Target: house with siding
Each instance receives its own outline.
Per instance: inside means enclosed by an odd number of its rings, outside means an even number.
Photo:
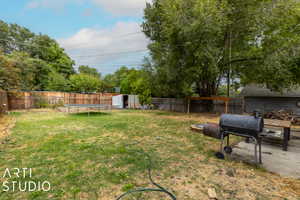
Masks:
[[[250,113],[258,109],[264,113],[272,111],[285,110],[290,111],[294,111],[292,112],[300,116],[300,88],[298,89],[290,90],[286,90],[281,93],[282,92],[275,92],[263,87],[259,87],[256,85],[248,85],[242,90],[240,95],[244,98],[244,108],[245,112]]]

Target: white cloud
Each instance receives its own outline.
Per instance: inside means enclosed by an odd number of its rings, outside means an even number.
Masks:
[[[111,28],[102,29],[96,28],[84,28],[80,30],[75,34],[68,38],[59,39],[58,41],[62,47],[64,47],[72,59],[76,61],[77,65],[89,65],[98,68],[100,72],[108,73],[113,71],[121,65],[135,65],[141,63],[146,53],[148,41],[142,32],[139,24],[134,22],[119,22]],[[124,53],[129,52],[131,53]]]
[[[150,2],[150,0],[91,0],[97,5],[98,5],[114,15],[127,16],[139,16],[143,14],[143,10],[146,6],[146,2]]]
[[[57,10],[58,9],[62,9],[68,1],[66,0],[32,0],[34,1],[30,1],[26,6],[26,8],[30,9],[45,8],[49,8]]]
[[[72,4],[87,3],[89,2],[105,10],[113,15],[122,16],[142,16],[143,12],[143,10],[146,6],[146,2],[151,2],[151,0],[31,0],[26,6],[27,9],[46,8],[48,8],[56,10],[63,10],[66,5],[68,4]]]
[[[70,3],[74,3],[79,4],[77,3],[82,3],[86,0],[31,0],[26,6],[27,9],[47,8],[53,9],[57,11],[57,10],[61,10],[64,9],[65,6]]]

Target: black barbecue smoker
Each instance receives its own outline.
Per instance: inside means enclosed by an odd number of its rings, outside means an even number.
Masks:
[[[249,141],[250,140],[254,142],[254,149],[255,159],[256,163],[262,163],[261,148],[262,134],[264,126],[264,121],[259,112],[255,112],[252,116],[226,114],[224,114],[221,116],[219,125],[215,124],[210,124],[204,125],[203,132],[205,135],[216,138],[221,140],[220,152],[215,153],[217,157],[222,159],[225,157],[224,152],[228,154],[232,154],[232,149],[229,144],[230,135],[234,135],[243,137],[248,138],[245,140]],[[226,145],[224,148],[225,139],[226,141]],[[259,150],[259,156],[257,155]],[[257,150],[258,147],[258,152]]]

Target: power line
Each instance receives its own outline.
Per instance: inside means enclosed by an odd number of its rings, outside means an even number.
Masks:
[[[113,52],[105,53],[101,54],[87,55],[82,55],[84,56],[78,55],[73,55],[68,53],[69,56],[73,58],[81,58],[98,57],[110,55],[117,55],[133,53],[144,52],[148,51],[148,49],[140,49],[138,50],[129,51]],[[19,44],[26,46],[40,47],[45,48],[46,48],[46,46],[30,44],[25,43],[23,42],[19,42],[13,41],[14,43]],[[0,39],[0,41],[6,41],[11,42],[10,40]],[[48,47],[50,46],[47,46],[47,48]]]
[[[32,41],[33,40],[26,42],[20,42],[8,39],[0,39],[0,41],[2,41],[11,42],[15,44],[19,44],[24,46],[28,46],[37,47],[46,48],[50,46],[47,45],[43,45],[33,44],[27,43]],[[144,33],[141,31],[137,32],[134,32],[121,35],[118,36],[118,35],[115,37],[120,38],[136,34]],[[53,40],[59,45],[57,46],[60,46],[62,49],[63,47],[61,47],[62,45],[60,45],[57,41]],[[88,43],[82,43],[77,45],[78,46],[83,45]],[[71,48],[70,50],[72,50]]]
[[[139,49],[141,50],[127,51],[115,52],[100,54],[89,55],[85,55],[79,56],[81,55],[76,56],[72,55],[70,56],[77,58],[83,58],[88,57],[86,58],[93,57],[98,57],[110,55],[114,55],[125,54],[132,53],[143,52],[150,51],[147,49]]]
[[[111,68],[125,66],[140,66],[144,65],[144,63],[132,64],[107,64],[109,65],[101,64],[102,65],[90,63],[85,63],[87,64],[79,64],[82,65],[92,65],[94,67],[107,68]]]
[[[114,36],[113,38],[121,38],[129,36],[144,33],[141,31],[137,31],[139,32],[134,32],[125,34],[119,35]],[[77,49],[77,48],[85,45],[89,43],[84,42],[86,43],[82,43],[76,44],[76,47],[68,49],[68,50],[72,50]]]

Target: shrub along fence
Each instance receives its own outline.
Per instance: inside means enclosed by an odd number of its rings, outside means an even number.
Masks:
[[[8,110],[8,103],[7,92],[0,90],[0,115],[7,112]]]
[[[62,106],[66,104],[99,104],[112,105],[112,98],[115,94],[110,93],[102,94],[104,93],[86,94],[75,93],[55,92],[8,92],[8,109],[10,110],[25,109],[38,108],[53,107],[57,107]]]

